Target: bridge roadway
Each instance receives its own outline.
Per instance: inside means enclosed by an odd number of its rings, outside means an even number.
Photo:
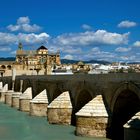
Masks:
[[[24,76],[26,75],[16,77],[14,88],[15,92],[20,90],[20,81],[23,80],[22,92],[24,92],[28,87],[32,87],[33,97],[34,97],[38,94],[43,90],[46,89],[48,95],[49,103],[52,101],[63,92],[65,91],[69,91],[72,104],[73,107],[72,124],[75,124],[75,113],[80,110],[83,106],[91,100],[98,95],[102,95],[104,100],[104,103],[108,112],[109,116],[108,129],[108,137],[111,135],[117,136],[119,131],[120,131],[120,136],[122,132],[121,129],[123,129],[123,124],[127,122],[136,112],[140,111],[140,74],[138,73],[112,73],[108,74],[102,74],[94,75],[96,74],[91,75],[85,74],[65,75],[61,75],[33,76]],[[4,83],[8,83],[9,87],[9,91],[12,87],[12,82],[11,77],[1,77],[0,80]]]

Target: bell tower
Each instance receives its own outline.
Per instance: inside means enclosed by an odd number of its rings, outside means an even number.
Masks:
[[[22,50],[23,48],[22,43],[20,41],[18,45],[18,50]]]

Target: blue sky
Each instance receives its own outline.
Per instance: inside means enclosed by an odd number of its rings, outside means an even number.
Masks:
[[[15,52],[17,48],[18,42],[22,42],[24,49],[28,49],[37,48],[43,44],[51,51],[61,51],[61,58],[80,60],[89,60],[93,59],[97,60],[118,61],[140,61],[140,7],[139,9],[140,1],[138,0],[0,0],[0,57],[10,57],[15,56]]]

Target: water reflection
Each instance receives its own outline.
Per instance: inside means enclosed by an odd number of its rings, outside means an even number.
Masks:
[[[75,127],[71,126],[55,125],[51,125],[47,122],[46,118],[36,117],[32,117],[27,114],[23,112],[18,111],[15,109],[7,106],[7,105],[0,103],[0,140],[108,140],[104,138],[95,138],[79,137],[74,135],[74,133]]]

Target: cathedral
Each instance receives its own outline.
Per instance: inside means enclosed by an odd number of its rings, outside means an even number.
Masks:
[[[23,47],[22,43],[19,43],[18,48],[18,50],[16,52],[16,60],[15,65],[21,66],[20,68],[20,70],[22,66],[23,69],[42,69],[50,66],[51,67],[56,67],[54,66],[59,65],[61,64],[60,57],[60,52],[53,53],[49,53],[48,49],[44,46],[43,45],[41,46],[36,50],[24,50]]]

